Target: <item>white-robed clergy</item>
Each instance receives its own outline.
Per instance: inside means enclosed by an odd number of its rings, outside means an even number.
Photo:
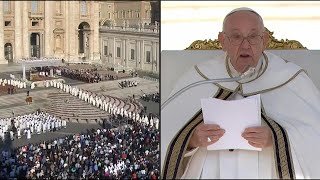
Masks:
[[[154,122],[152,117],[151,116],[150,122],[150,126],[154,126]]]
[[[13,130],[10,130],[9,134],[10,132],[10,140],[13,141],[14,139],[14,135]]]
[[[26,129],[27,137],[27,139],[31,139],[31,130],[30,129]]]
[[[49,81],[45,81],[46,83],[46,87],[48,88],[50,86]]]
[[[145,122],[148,126],[149,124],[149,120],[147,116],[145,115],[144,120],[144,124]]]
[[[65,128],[66,128],[66,120],[62,120],[62,127]]]
[[[36,132],[37,134],[41,134],[41,126],[40,122],[36,124]]]
[[[167,179],[185,178],[190,179],[208,178],[213,179],[226,178],[230,179],[245,178],[255,179],[262,178],[272,179],[279,178],[320,178],[319,164],[320,160],[320,146],[318,142],[320,138],[320,93],[305,71],[298,66],[264,50],[268,41],[268,35],[264,30],[262,18],[255,12],[248,8],[240,8],[229,13],[225,18],[223,30],[218,37],[226,54],[216,57],[209,61],[198,64],[185,73],[178,81],[170,96],[189,84],[207,79],[235,77],[246,71],[248,66],[255,67],[255,73],[251,76],[236,82],[209,84],[204,84],[190,89],[176,97],[161,110],[161,160],[162,178]],[[245,128],[241,136],[252,146],[261,147],[262,151],[252,151],[235,149],[234,151],[224,150],[207,150],[207,146],[216,142],[223,136],[224,130],[218,125],[203,124],[203,120],[200,99],[212,97],[228,100],[240,99],[260,93],[261,99],[261,116],[262,126]]]
[[[34,89],[35,87],[35,83],[33,81],[31,84],[31,89]]]
[[[86,92],[84,91],[81,96],[81,100],[85,100],[86,102],[85,96],[86,98]]]
[[[5,139],[4,140],[5,133],[2,127],[0,125],[0,138],[3,142]]]
[[[42,125],[42,130],[44,134],[46,131],[46,122],[43,122]]]
[[[17,138],[20,139],[21,137],[21,130],[19,126],[17,129]]]
[[[23,87],[24,83],[25,82],[21,82],[20,80],[19,87],[21,90],[24,86]]]
[[[154,120],[155,126],[157,130],[159,127],[159,119],[155,117]]]

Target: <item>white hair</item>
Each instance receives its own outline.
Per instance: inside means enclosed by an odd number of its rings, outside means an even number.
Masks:
[[[225,16],[223,23],[223,29],[221,30],[225,31],[225,25],[227,17],[228,17],[236,12],[242,11],[246,11],[251,12],[257,15],[259,19],[261,22],[263,29],[264,27],[264,25],[262,17],[255,11],[253,9],[246,7],[242,7],[234,9]],[[264,29],[263,30],[264,32]]]

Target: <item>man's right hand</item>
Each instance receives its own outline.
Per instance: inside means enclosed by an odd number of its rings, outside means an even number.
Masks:
[[[193,133],[189,142],[188,149],[199,147],[207,147],[207,146],[215,143],[222,137],[225,132],[225,130],[220,128],[220,126],[216,124],[205,124],[202,122],[196,127],[194,133]],[[209,141],[209,137],[210,139],[212,141]]]

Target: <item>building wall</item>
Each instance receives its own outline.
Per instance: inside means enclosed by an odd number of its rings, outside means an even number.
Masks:
[[[101,25],[100,30],[100,45],[101,59],[102,63],[111,67],[115,67],[134,70],[137,69],[148,71],[156,73],[159,73],[159,32],[148,32],[151,30],[142,30],[138,32],[132,29],[125,30],[105,27]],[[150,61],[147,60],[147,56],[150,56]],[[148,51],[151,55],[146,55]],[[118,53],[118,47],[121,50]]]
[[[13,51],[12,55],[13,62],[15,62],[21,58],[26,58],[31,56],[31,50],[30,39],[31,33],[39,33],[39,37],[40,49],[39,48],[40,57],[48,56],[52,56],[64,58],[68,62],[75,61],[79,61],[80,55],[78,51],[78,28],[80,23],[85,22],[89,24],[90,28],[88,33],[89,41],[89,49],[87,61],[98,61],[100,57],[99,46],[99,12],[99,2],[93,1],[86,1],[86,13],[81,16],[81,6],[79,1],[37,1],[37,6],[31,7],[32,1],[1,1],[0,6],[0,21],[3,22],[0,26],[0,63],[4,64],[9,62],[5,59],[4,45],[10,43]],[[37,11],[32,12],[33,8]]]
[[[149,25],[152,21],[151,22],[152,15],[151,2],[149,1],[111,1],[109,2],[104,1],[100,2],[100,10],[104,9],[102,10],[100,14],[100,21],[101,21],[100,25],[101,25],[108,20],[109,20],[116,24],[116,26],[123,26],[125,22],[126,23],[128,22],[130,27],[131,26],[135,26],[139,23],[145,24]],[[111,13],[110,18],[109,17],[109,13]]]

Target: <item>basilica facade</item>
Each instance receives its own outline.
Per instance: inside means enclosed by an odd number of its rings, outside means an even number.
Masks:
[[[40,58],[45,57],[58,57],[69,63],[76,62],[87,62],[109,64],[113,66],[128,67],[156,72],[158,68],[154,66],[159,62],[159,24],[152,22],[155,16],[152,12],[154,8],[153,2],[139,1],[35,1],[0,1],[0,21],[4,22],[0,24],[0,64],[16,63],[20,59],[34,57]]]

